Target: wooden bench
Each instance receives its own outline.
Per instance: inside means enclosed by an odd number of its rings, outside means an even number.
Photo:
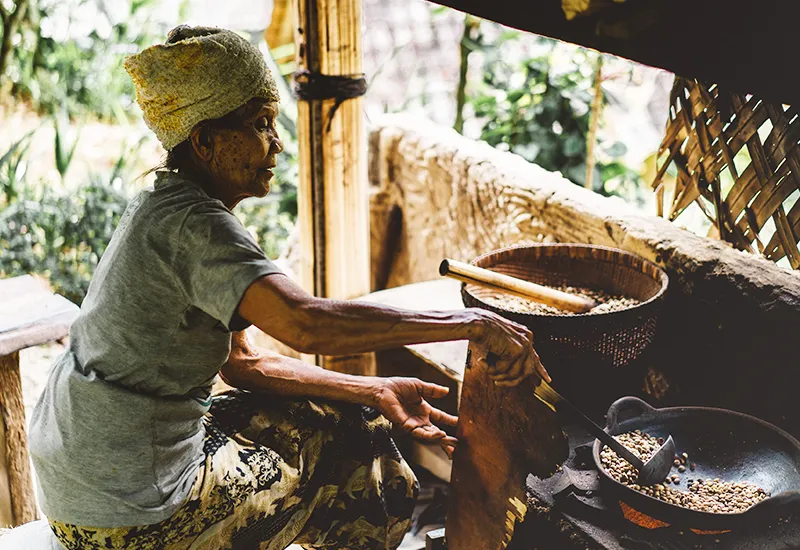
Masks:
[[[64,298],[49,291],[44,284],[30,275],[0,280],[0,527],[19,525],[35,520],[38,516],[33,486],[27,441],[26,422],[21,383],[19,354],[20,350],[58,340],[68,335],[70,325],[79,312],[79,307]]]
[[[436,405],[452,414],[457,414],[467,354],[468,340],[417,344],[376,353],[376,374],[383,376],[412,376],[450,388],[450,394]],[[452,310],[465,309],[460,294],[460,282],[449,279],[438,279],[375,292],[358,299],[413,310]],[[414,441],[411,446],[411,461],[420,465],[441,479],[450,481],[452,463],[438,445],[427,445]]]

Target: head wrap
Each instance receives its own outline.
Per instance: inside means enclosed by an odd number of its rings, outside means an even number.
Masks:
[[[125,59],[124,66],[134,83],[137,100],[142,110],[146,124],[154,132],[165,149],[169,150],[188,138],[193,127],[201,121],[222,117],[256,97],[279,102],[279,94],[273,77],[257,47],[235,33],[224,29],[181,25],[170,31],[166,44],[155,45]]]

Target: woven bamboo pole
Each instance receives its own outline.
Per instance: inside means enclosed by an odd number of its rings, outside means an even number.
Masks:
[[[299,180],[298,200],[299,204],[300,242],[303,257],[299,275],[304,288],[321,297],[348,299],[367,294],[370,290],[369,251],[369,204],[367,174],[366,144],[361,97],[342,102],[331,119],[330,113],[336,102],[332,99],[300,101],[298,106]],[[360,75],[362,70],[361,29],[361,0],[296,0],[297,25],[295,33],[298,69],[330,76]],[[345,357],[326,361],[324,366],[348,372],[365,373],[370,368],[350,364]]]

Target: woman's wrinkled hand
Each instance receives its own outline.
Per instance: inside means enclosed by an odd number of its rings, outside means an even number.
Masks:
[[[437,425],[456,426],[458,418],[432,406],[426,399],[444,397],[450,390],[446,387],[426,382],[415,378],[391,377],[382,379],[376,394],[376,406],[386,419],[392,422],[394,427],[408,433],[414,438],[422,441],[437,442],[451,459],[458,442],[456,438],[449,435]]]
[[[483,327],[475,341],[485,347],[487,351],[486,359],[489,366],[489,375],[498,385],[509,386],[516,386],[529,375],[535,374],[549,382],[550,378],[533,346],[533,334],[528,328],[487,310],[477,309],[478,322]]]

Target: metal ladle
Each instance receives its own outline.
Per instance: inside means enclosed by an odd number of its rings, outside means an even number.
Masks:
[[[563,397],[544,380],[540,380],[534,391],[534,395],[547,406],[561,414],[567,413],[580,422],[599,440],[636,468],[638,472],[637,483],[641,485],[654,485],[664,481],[673,465],[676,448],[671,434],[662,446],[645,462],[618,441]]]

